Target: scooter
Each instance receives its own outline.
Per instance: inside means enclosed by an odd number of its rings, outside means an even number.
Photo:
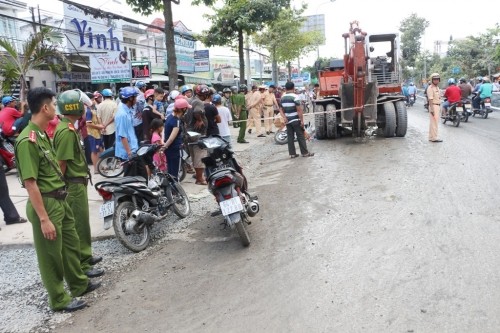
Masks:
[[[200,137],[197,144],[199,148],[207,150],[207,155],[202,160],[206,167],[205,171],[209,190],[214,196],[218,204],[220,209],[212,214],[212,216],[223,215],[225,224],[232,229],[236,229],[243,245],[247,247],[250,243],[250,238],[245,226],[251,223],[249,218],[255,216],[259,211],[259,203],[256,196],[252,196],[248,193],[247,186],[247,178],[242,174],[242,169],[234,157],[234,153],[229,147],[229,143],[218,135],[212,135],[207,137]]]
[[[149,166],[152,174],[149,181],[140,176],[130,176],[106,180],[95,184],[95,188],[104,201],[99,210],[100,216],[104,221],[104,230],[109,229],[112,225],[119,241],[128,249],[134,252],[139,252],[143,250],[149,245],[152,225],[168,216],[169,211],[173,210],[175,214],[181,218],[188,216],[191,211],[189,199],[181,185],[172,176],[157,169],[151,161],[154,153],[163,147],[159,145],[145,144],[138,149],[137,154],[127,161],[125,166],[132,170],[135,164],[141,160]]]
[[[485,119],[489,116],[487,115],[493,111],[491,107],[491,99],[490,97],[486,97],[480,101],[480,108],[478,109],[474,109],[473,112],[472,116],[475,117],[475,115],[479,115],[484,119]],[[477,96],[477,93],[474,93],[474,96]]]
[[[101,152],[99,156],[99,160],[97,164],[97,169],[100,175],[106,178],[113,178],[118,177],[124,173],[123,162],[119,158],[115,156],[115,145]]]
[[[1,124],[0,125],[0,159],[3,161],[2,166],[5,172],[9,171],[16,168],[16,165],[14,147],[15,141],[10,137],[4,137]]]
[[[456,102],[451,104],[448,108],[446,115],[442,116],[443,122],[445,125],[447,121],[451,121],[452,122],[454,127],[458,127],[459,126],[461,121],[461,117],[462,117],[460,113],[457,109],[458,106],[461,106],[461,102]]]
[[[412,107],[414,104],[416,100],[416,95],[414,94],[410,94],[412,95],[409,95],[405,102],[406,106],[408,107]]]

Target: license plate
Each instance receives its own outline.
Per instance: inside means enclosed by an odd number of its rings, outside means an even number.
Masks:
[[[485,103],[485,107],[491,107],[491,103]]]
[[[242,205],[241,200],[239,197],[235,197],[224,201],[219,202],[222,213],[223,216],[227,216],[229,215],[243,210],[243,206]]]
[[[114,211],[114,201],[108,201],[101,205],[99,210],[99,214],[101,218],[104,218],[108,216],[113,215]]]

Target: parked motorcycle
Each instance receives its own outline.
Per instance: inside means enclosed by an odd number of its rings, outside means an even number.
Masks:
[[[202,159],[206,167],[205,171],[209,190],[214,196],[220,208],[220,210],[211,215],[214,216],[222,214],[226,225],[232,229],[236,229],[243,245],[247,247],[250,243],[250,238],[245,226],[251,223],[249,218],[255,216],[259,211],[259,204],[256,197],[251,196],[247,190],[247,181],[242,172],[242,169],[234,157],[234,153],[229,147],[229,143],[218,135],[210,135],[212,136],[198,138],[198,147],[207,150],[207,156]]]
[[[113,146],[100,153],[99,158],[97,165],[97,169],[100,175],[107,178],[113,178],[118,177],[124,173],[123,162],[119,158],[115,156],[115,146]]]
[[[484,119],[485,119],[489,116],[487,115],[492,112],[491,103],[491,98],[487,97],[480,101],[480,108],[478,109],[474,109],[473,112],[472,116],[475,117],[475,115],[479,115]],[[474,94],[475,97],[478,94]]]
[[[450,105],[446,114],[442,116],[443,122],[445,125],[447,121],[451,121],[452,122],[454,127],[458,127],[460,125],[461,119],[462,118],[461,114],[457,109],[458,106],[461,106],[461,102],[455,102]]]
[[[112,225],[119,241],[128,249],[134,252],[139,252],[145,249],[149,244],[152,225],[166,218],[171,210],[181,218],[188,216],[191,211],[188,197],[181,185],[170,174],[159,171],[152,163],[148,163],[152,174],[149,181],[139,176],[131,176],[102,181],[95,184],[95,188],[104,201],[100,208],[100,217],[104,219],[104,229],[109,229]],[[152,157],[155,152],[162,148],[162,146],[153,144],[147,144],[140,147],[136,155],[128,161],[126,167],[130,167],[141,159],[145,161],[152,161]]]
[[[15,140],[11,137],[5,137],[3,134],[1,123],[0,126],[0,158],[3,163],[1,163],[5,173],[11,170],[16,168],[16,165],[14,148]]]

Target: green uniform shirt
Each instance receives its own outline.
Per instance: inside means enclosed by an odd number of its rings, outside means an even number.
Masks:
[[[83,153],[80,140],[80,136],[69,119],[63,118],[57,127],[54,136],[54,146],[56,153],[57,161],[66,161],[66,168],[65,177],[69,178],[80,177],[86,177],[88,168],[86,159]]]
[[[233,98],[232,102],[234,106],[241,106],[241,111],[246,111],[246,106],[245,95],[241,93],[238,94],[231,97]]]
[[[41,193],[45,193],[60,189],[66,185],[57,172],[61,173],[53,147],[47,134],[42,131],[39,127],[30,121],[29,123],[21,133],[16,141],[15,153],[16,157],[17,167],[22,182],[28,179],[35,179]],[[49,158],[52,162],[48,162]]]

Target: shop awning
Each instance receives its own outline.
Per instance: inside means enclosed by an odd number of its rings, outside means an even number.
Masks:
[[[151,78],[144,80],[147,82],[167,82],[169,81],[169,77],[165,75],[157,74],[153,74],[152,73]]]
[[[185,83],[198,84],[212,84],[213,79],[209,79],[205,77],[201,77],[193,74],[179,74],[179,76],[183,76],[184,77],[184,81]]]

